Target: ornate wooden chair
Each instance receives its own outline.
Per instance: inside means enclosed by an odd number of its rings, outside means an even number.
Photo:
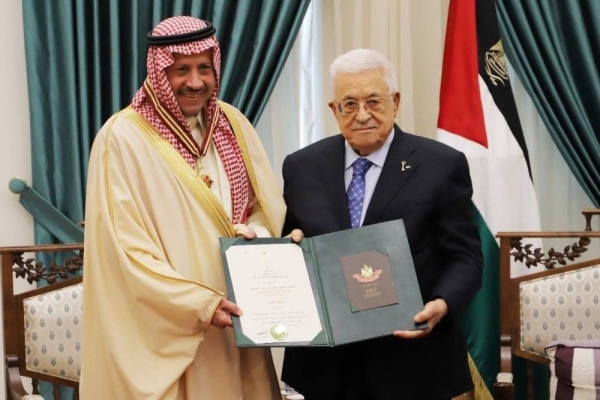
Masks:
[[[74,275],[83,269],[83,244],[68,245],[37,246],[0,248],[2,273],[3,320],[5,360],[6,398],[15,400],[40,399],[38,384],[40,380],[52,383],[54,388],[53,393],[55,399],[59,399],[59,385],[73,387],[77,399],[80,372],[82,281],[82,277]],[[33,259],[24,259],[24,254],[28,253],[67,252],[73,253],[61,266],[53,262],[47,267]],[[13,281],[13,274],[18,278],[23,278],[30,282],[44,282],[49,285],[18,294],[14,294]],[[22,383],[21,377],[28,377],[32,379],[32,394],[27,393]]]
[[[591,219],[593,215],[600,215],[600,210],[583,210],[587,230],[576,232],[501,232],[496,235],[500,238],[501,288],[500,304],[501,320],[501,372],[495,385],[495,399],[513,399],[515,391],[511,370],[511,359],[516,356],[527,360],[527,398],[534,399],[533,364],[538,363],[549,365],[551,373],[550,394],[552,399],[562,397],[556,393],[559,386],[570,386],[567,390],[572,391],[577,385],[572,356],[566,372],[565,363],[560,360],[555,363],[556,348],[566,344],[597,351],[591,346],[581,345],[581,341],[595,344],[600,337],[600,258],[567,265],[581,257],[591,243],[600,241],[600,233],[591,230]],[[568,245],[560,252],[550,248],[546,254],[522,242],[532,238],[563,238]],[[544,266],[546,270],[517,278],[510,278],[511,257],[527,266]],[[561,383],[563,373],[569,374],[570,383]]]

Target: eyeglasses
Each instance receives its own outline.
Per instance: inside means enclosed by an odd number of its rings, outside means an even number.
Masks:
[[[361,103],[364,104],[366,111],[370,111],[375,112],[381,111],[385,109],[386,103],[393,94],[387,96],[375,97],[368,98],[365,102],[360,102],[356,100],[351,99],[345,100],[339,103],[335,102],[338,110],[340,114],[345,115],[350,115],[358,111]]]

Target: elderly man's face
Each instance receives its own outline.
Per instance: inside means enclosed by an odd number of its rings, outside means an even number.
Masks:
[[[393,128],[395,116],[399,108],[400,97],[399,93],[390,94],[381,70],[374,70],[356,74],[344,73],[338,74],[335,85],[335,100],[328,104],[335,116],[342,134],[352,148],[361,155],[367,155],[381,148]],[[342,111],[346,111],[353,106],[359,106],[353,113],[346,115],[338,108],[342,106]],[[384,107],[379,110],[372,110],[379,105]]]
[[[216,80],[212,58],[212,49],[198,54],[190,55],[186,55],[178,53],[173,53],[174,63],[165,69],[165,73],[173,91],[175,97],[185,117],[192,117],[197,115],[200,111],[205,106],[215,90]]]

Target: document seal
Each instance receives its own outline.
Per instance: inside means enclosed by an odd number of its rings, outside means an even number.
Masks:
[[[277,324],[270,329],[270,333],[273,338],[277,340],[283,340],[287,338],[288,334],[287,328],[283,325],[281,324]]]

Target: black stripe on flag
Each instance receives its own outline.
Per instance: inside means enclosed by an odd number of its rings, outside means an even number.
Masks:
[[[476,0],[476,17],[478,52],[479,74],[485,82],[498,108],[503,115],[511,131],[522,150],[531,178],[531,170],[528,152],[509,79],[505,61],[505,55],[501,44],[496,9],[495,0]]]

